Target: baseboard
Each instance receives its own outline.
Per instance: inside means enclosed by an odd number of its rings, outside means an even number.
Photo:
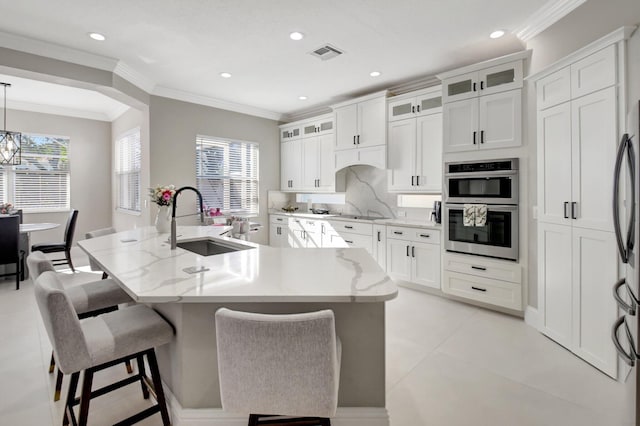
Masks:
[[[525,323],[532,327],[536,329],[539,329],[539,313],[538,309],[531,306],[527,306],[525,310]]]
[[[172,425],[177,426],[246,426],[248,420],[248,416],[224,412],[222,409],[184,409],[171,392],[164,386],[167,401],[172,419]],[[376,407],[339,407],[335,416],[331,418],[331,422],[332,426],[390,426],[389,417],[386,408]]]

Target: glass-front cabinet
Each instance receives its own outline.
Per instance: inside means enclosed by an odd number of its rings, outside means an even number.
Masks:
[[[523,72],[522,67],[522,61],[517,61],[498,65],[478,71],[462,74],[445,79],[443,84],[444,88],[443,92],[444,102],[451,102],[510,90],[522,87]]]
[[[388,119],[390,122],[399,120],[442,112],[442,93],[441,86],[431,87],[431,88],[412,93],[412,96],[407,95],[399,96],[400,99],[394,100],[389,100],[388,105]]]
[[[312,122],[306,123],[302,129],[302,133],[303,137],[316,136],[320,135],[334,132],[334,122],[333,115],[331,115]]]

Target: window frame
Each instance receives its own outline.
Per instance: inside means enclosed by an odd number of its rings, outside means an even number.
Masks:
[[[211,136],[207,135],[197,134],[195,142],[196,153],[195,160],[196,188],[203,194],[204,204],[211,208],[215,208],[220,207],[221,212],[225,215],[231,215],[243,217],[258,217],[260,213],[260,145],[258,142]],[[226,145],[227,148],[233,144],[250,145],[255,152],[255,176],[246,175],[239,178],[233,178],[231,173],[214,176],[202,176],[198,174],[199,166],[199,161],[203,161],[199,158],[199,148],[208,142]],[[231,187],[234,180],[246,181],[255,186],[255,209],[232,209],[230,204],[231,202]],[[223,197],[225,206],[209,205],[211,201],[207,199],[207,191],[203,189],[200,183],[200,179],[222,179],[224,186],[224,192]],[[225,154],[224,163],[225,169],[230,170],[230,155]],[[231,153],[227,150],[227,154]]]
[[[59,173],[66,176],[66,198],[64,207],[56,208],[39,206],[35,208],[31,208],[17,205],[16,198],[16,177],[20,172],[20,165],[4,165],[0,166],[0,172],[3,176],[4,184],[4,194],[1,194],[3,198],[0,198],[0,202],[6,203],[8,202],[12,203],[14,207],[22,210],[26,213],[52,213],[69,212],[71,209],[71,167],[70,156],[71,136],[49,134],[34,132],[22,132],[22,138],[26,135],[30,137],[39,137],[63,139],[67,140],[67,152],[66,159],[68,166],[68,170]],[[21,145],[23,162],[25,157],[24,150],[24,141]],[[36,171],[31,171],[35,174],[39,173]],[[31,155],[27,153],[27,158]]]
[[[135,216],[140,216],[142,213],[142,189],[141,185],[142,173],[142,151],[141,130],[140,126],[137,126],[120,134],[115,140],[114,159],[115,167],[114,165],[115,195],[116,212],[118,212]],[[119,171],[120,144],[123,140],[128,139],[130,136],[138,134],[137,142],[140,150],[140,165],[138,170],[123,172]],[[119,205],[120,203],[121,184],[120,177],[124,174],[137,174],[139,187],[138,190],[138,202],[139,210],[124,208]]]

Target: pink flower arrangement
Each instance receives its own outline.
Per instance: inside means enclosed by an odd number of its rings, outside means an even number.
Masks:
[[[168,206],[172,205],[172,201],[176,191],[174,185],[170,185],[166,186],[157,186],[154,188],[149,188],[149,194],[153,202],[160,206]]]
[[[6,203],[4,204],[0,203],[0,214],[9,214],[12,210],[12,204],[10,203]]]

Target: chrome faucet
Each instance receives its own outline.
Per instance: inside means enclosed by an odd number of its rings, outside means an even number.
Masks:
[[[199,200],[200,214],[200,219],[202,224],[204,225],[204,215],[203,200],[202,195],[199,190],[193,187],[189,186],[185,186],[178,189],[175,193],[173,197],[172,208],[171,231],[170,240],[171,250],[175,250],[177,246],[176,223],[176,215],[177,199],[179,194],[184,190],[190,190],[194,191],[197,195]]]

